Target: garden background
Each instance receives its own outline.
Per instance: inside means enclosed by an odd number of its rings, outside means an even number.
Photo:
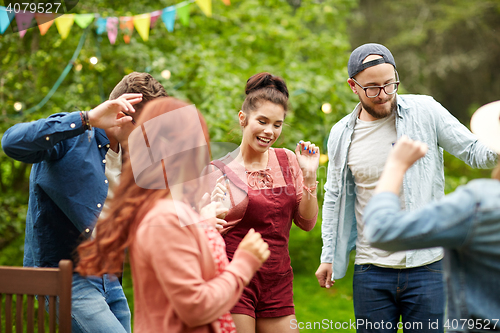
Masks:
[[[401,82],[399,93],[430,94],[468,127],[471,114],[480,106],[500,98],[500,2],[494,0],[232,0],[229,6],[218,0],[212,0],[212,16],[208,17],[195,3],[190,5],[188,24],[177,19],[170,32],[160,18],[149,32],[149,41],[144,41],[136,30],[132,33],[130,43],[124,43],[123,33],[119,30],[115,45],[111,44],[106,33],[98,34],[93,22],[86,30],[74,25],[64,40],[54,25],[41,37],[38,27],[29,28],[22,39],[13,24],[0,37],[0,135],[15,123],[34,120],[58,112],[90,109],[105,100],[116,83],[125,75],[133,71],[148,71],[163,84],[170,95],[193,102],[207,119],[212,142],[241,142],[237,114],[244,99],[244,88],[247,78],[258,72],[267,71],[285,78],[290,92],[290,109],[282,135],[275,145],[292,149],[301,138],[317,143],[325,155],[329,129],[356,106],[356,98],[347,85],[347,61],[351,50],[363,43],[376,42],[386,45],[395,57]],[[319,288],[314,273],[318,267],[321,245],[321,214],[315,229],[307,234],[293,226],[290,239],[290,251],[295,275],[294,288],[297,319],[301,322],[320,322],[324,319],[342,323],[354,319],[352,303],[352,264],[347,275],[328,290]],[[22,265],[25,218],[27,207],[30,165],[14,161],[0,151],[0,265]],[[147,1],[85,0],[78,3],[69,13],[97,13],[102,17],[130,16],[152,12],[177,4],[171,0]],[[451,191],[473,178],[490,176],[488,170],[473,170],[452,156],[445,154],[446,192]],[[42,107],[36,107],[49,93],[65,68],[69,71],[59,87]],[[125,273],[124,284],[132,308],[133,299],[129,269]],[[325,183],[327,161],[322,160],[319,174],[320,186]],[[331,113],[322,112],[327,102],[331,105]],[[321,188],[318,197],[321,205],[323,192]],[[97,57],[97,63],[90,62],[92,57]],[[310,331],[327,331],[319,328]]]

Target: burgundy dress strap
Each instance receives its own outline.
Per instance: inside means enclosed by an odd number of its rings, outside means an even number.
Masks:
[[[236,174],[221,161],[219,160],[213,160],[215,161],[211,161],[211,164],[215,166],[219,169],[220,169],[224,176],[227,176],[229,180],[239,188],[246,193],[248,193],[248,186],[245,184],[243,182]],[[230,198],[232,207],[236,206],[234,200],[233,196],[230,191],[231,191],[229,186],[228,190],[230,194]]]
[[[225,164],[223,163],[219,160],[214,160],[209,163],[215,166],[222,171],[223,174],[226,174],[225,169]]]
[[[211,162],[211,163],[221,170],[223,174],[227,176],[231,182],[232,182],[238,187],[245,192],[248,192],[248,187],[234,172],[223,163],[219,160],[215,160]]]
[[[278,161],[284,178],[286,183],[286,185],[294,184],[293,181],[289,163],[287,155],[284,149],[282,148],[277,148],[273,150],[275,150]]]

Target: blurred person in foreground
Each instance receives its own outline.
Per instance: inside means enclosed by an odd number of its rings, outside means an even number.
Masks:
[[[447,290],[447,319],[443,322],[447,332],[481,332],[495,330],[500,332],[500,162],[493,172],[492,179],[481,179],[473,180],[438,201],[411,212],[402,211],[398,197],[405,173],[416,163],[425,157],[428,147],[425,143],[402,137],[391,152],[373,196],[365,209],[365,233],[372,246],[389,251],[396,251],[441,246],[445,248],[444,265],[444,273]],[[488,146],[500,154],[500,100],[482,107],[472,116],[471,129]]]
[[[147,102],[156,98],[167,96],[164,87],[148,73],[133,72],[127,75],[115,86],[108,100],[89,111],[78,111],[67,113],[58,113],[37,121],[17,124],[7,130],[2,137],[2,147],[8,156],[25,163],[33,163],[30,176],[30,191],[27,215],[23,265],[31,267],[57,267],[61,259],[71,259],[75,263],[74,254],[81,241],[91,237],[97,218],[106,212],[110,200],[119,181],[123,160],[126,155],[128,136],[135,127],[135,118],[139,116]],[[130,310],[121,285],[117,279],[106,275],[102,277],[83,277],[74,272],[72,283],[72,332],[131,332],[131,321]]]
[[[125,165],[117,192],[121,194],[113,199],[108,216],[97,223],[96,237],[80,245],[78,249],[80,260],[77,269],[82,275],[99,275],[121,272],[125,248],[129,247],[130,258],[134,287],[134,332],[237,332],[229,311],[239,299],[243,289],[270,253],[267,245],[256,231],[250,230],[240,244],[231,263],[227,260],[224,241],[216,228],[216,216],[223,208],[220,203],[201,204],[200,215],[193,210],[191,206],[198,206],[196,195],[201,185],[199,175],[209,162],[208,130],[203,118],[194,106],[170,97],[150,102],[137,122],[137,127],[129,138],[130,162]],[[204,199],[209,202],[211,197],[207,194]]]

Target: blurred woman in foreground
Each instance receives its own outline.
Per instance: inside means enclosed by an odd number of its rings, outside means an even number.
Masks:
[[[130,160],[124,167],[117,194],[113,200],[108,217],[98,222],[96,237],[81,244],[77,250],[80,257],[77,271],[84,275],[99,275],[121,271],[125,248],[129,248],[134,287],[134,332],[236,332],[229,311],[238,300],[243,290],[259,267],[270,255],[268,247],[259,234],[251,230],[241,242],[231,263],[227,260],[224,242],[215,227],[219,204],[211,203],[202,208],[198,215],[190,206],[199,206],[194,196],[199,187],[199,173],[209,163],[208,129],[202,117],[195,107],[172,97],[158,99],[147,104],[137,122],[137,127],[129,137]]]

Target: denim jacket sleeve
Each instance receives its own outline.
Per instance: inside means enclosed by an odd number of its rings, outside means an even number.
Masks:
[[[427,205],[421,209],[411,212],[401,211],[399,199],[394,193],[386,192],[380,193],[372,197],[365,210],[365,231],[367,238],[373,246],[390,251],[396,251],[427,248],[441,246],[447,248],[456,248],[463,245],[472,227],[477,206],[477,201],[474,195],[466,186],[461,186],[453,193],[436,202]]]
[[[333,126],[329,136],[327,147],[329,159],[327,173],[327,180],[324,186],[325,191],[322,212],[322,225],[321,227],[323,244],[321,258],[321,263],[333,263],[335,245],[334,244],[337,234],[339,219],[339,214],[334,213],[339,198],[341,181],[340,181],[342,166],[345,162],[345,158],[341,157],[342,145],[346,143],[341,140],[346,124],[346,119],[343,119]]]
[[[27,163],[37,163],[46,160],[56,160],[60,159],[65,155],[67,147],[64,144],[64,140],[75,137],[85,132],[80,116],[80,112],[73,112],[71,113],[60,113],[52,115],[48,118],[26,123],[17,124],[7,130],[4,134],[1,141],[3,149],[8,156],[19,161]]]
[[[324,200],[322,210],[322,223],[321,227],[323,244],[321,258],[321,263],[333,263],[333,249],[334,225],[334,207],[339,195],[338,181],[336,178],[337,174],[335,171],[334,163],[329,163],[327,171],[327,180],[324,186],[325,193],[324,196]]]
[[[462,124],[447,110],[439,103],[433,100],[436,105],[432,110],[437,113],[437,120],[436,126],[438,145],[463,161],[473,168],[492,168],[497,164],[498,155],[476,139],[478,138],[473,134]]]

